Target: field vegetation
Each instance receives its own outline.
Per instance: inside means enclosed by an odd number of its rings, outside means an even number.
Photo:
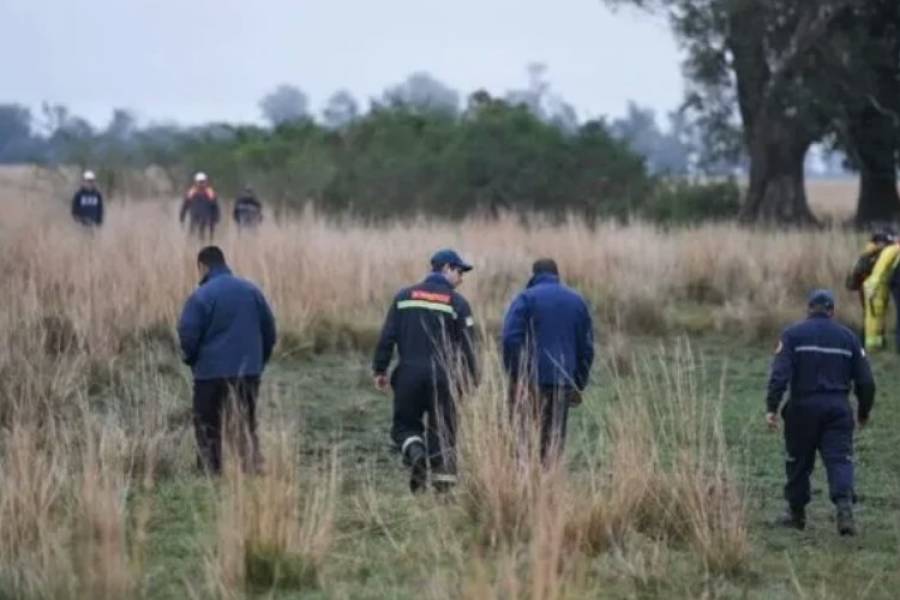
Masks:
[[[64,204],[3,200],[0,210],[0,598],[531,598],[686,598],[893,597],[898,580],[897,457],[890,421],[898,413],[885,393],[859,448],[862,536],[850,541],[837,538],[821,491],[803,535],[771,530],[765,522],[780,509],[780,440],[762,431],[762,393],[768,357],[780,327],[802,315],[803,297],[815,285],[838,287],[862,240],[842,230],[756,231],[725,224],[678,228],[513,216],[375,224],[309,210],[246,235],[224,226],[217,238],[237,272],[259,283],[271,300],[280,325],[280,343],[264,384],[260,410],[265,474],[251,477],[232,467],[215,481],[194,470],[188,371],[178,361],[173,328],[182,302],[196,283],[194,257],[200,245],[176,225],[177,202],[115,203],[103,230],[88,232],[69,222]],[[410,497],[398,456],[388,447],[389,400],[370,389],[367,358],[392,292],[423,275],[430,252],[453,245],[477,266],[463,287],[478,317],[485,377],[477,392],[462,401],[461,484],[450,497]],[[524,283],[532,259],[545,254],[558,259],[567,280],[584,292],[596,312],[600,362],[584,405],[575,412],[564,463],[548,470],[519,446],[506,411],[506,382],[499,371],[495,341],[504,306]],[[874,364],[883,390],[899,383],[894,356],[877,356]],[[853,296],[839,290],[841,319],[854,325],[857,311]]]

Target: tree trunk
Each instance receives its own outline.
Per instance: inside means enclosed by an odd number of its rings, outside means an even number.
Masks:
[[[860,184],[855,224],[862,226],[893,221],[900,215],[900,197],[897,190],[896,155],[897,149],[896,131],[892,115],[884,113],[873,107],[868,107],[859,114],[850,125],[850,131],[860,172]]]
[[[786,118],[775,118],[768,114],[759,114],[753,119],[754,125],[750,136],[750,185],[741,213],[741,220],[745,222],[784,225],[813,225],[816,221],[808,206],[804,184],[804,160],[810,144],[804,134]]]
[[[894,222],[900,215],[900,195],[898,195],[896,171],[892,168],[887,170],[862,164],[860,172],[860,182],[858,202],[855,223],[859,226],[866,226],[878,223]]]

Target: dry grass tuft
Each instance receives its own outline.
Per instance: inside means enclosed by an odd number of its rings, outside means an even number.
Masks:
[[[298,589],[316,587],[322,584],[322,570],[333,542],[335,517],[338,503],[339,461],[336,451],[323,463],[312,468],[302,469],[299,463],[299,448],[292,440],[294,434],[287,431],[271,432],[266,447],[267,464],[263,473],[256,475],[245,473],[237,459],[227,460],[222,478],[216,526],[217,535],[207,563],[207,582],[214,592],[225,597],[239,596],[244,590]]]

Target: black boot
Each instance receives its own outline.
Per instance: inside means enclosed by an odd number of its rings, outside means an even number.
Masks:
[[[845,500],[837,503],[836,518],[836,524],[839,535],[844,536],[853,536],[856,534],[856,530],[851,503]]]
[[[782,527],[800,530],[805,530],[806,520],[805,510],[802,508],[797,509],[793,508],[788,508],[785,513],[776,520],[775,525]]]
[[[427,483],[427,454],[425,446],[420,442],[412,442],[407,448],[405,452],[405,458],[407,463],[410,467],[410,491],[415,494],[425,491]]]

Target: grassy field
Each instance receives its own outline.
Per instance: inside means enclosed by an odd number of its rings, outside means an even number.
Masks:
[[[890,394],[900,381],[895,353],[873,357],[880,390],[872,425],[859,438],[860,537],[837,538],[820,468],[808,530],[802,533],[782,532],[766,525],[781,509],[781,439],[765,430],[762,418],[766,370],[779,328],[802,315],[803,296],[812,286],[839,286],[862,240],[843,230],[808,232],[749,231],[725,224],[669,231],[644,225],[521,222],[515,219],[379,226],[306,214],[245,237],[225,227],[218,238],[238,272],[257,281],[272,300],[282,333],[275,361],[266,376],[260,410],[267,473],[251,478],[232,468],[214,482],[195,472],[190,415],[190,381],[174,345],[174,321],[196,278],[193,261],[198,245],[175,226],[172,202],[117,204],[103,230],[91,235],[73,226],[58,203],[27,204],[0,200],[0,542],[0,598],[531,598],[894,598],[899,584],[897,409]],[[424,259],[438,246],[455,245],[478,266],[461,290],[472,300],[482,336],[486,375],[480,389],[462,401],[461,484],[450,498],[410,497],[399,458],[388,445],[390,399],[371,390],[367,358],[391,292],[421,276]],[[531,259],[550,253],[595,307],[601,363],[584,405],[574,412],[564,468],[542,470],[504,417],[506,391],[492,344],[504,306],[525,280]],[[853,296],[839,289],[839,318],[851,324],[859,322]]]
[[[762,423],[762,398],[769,353],[765,348],[739,346],[725,339],[709,338],[692,342],[703,358],[707,385],[715,389],[724,374],[723,413],[728,447],[746,495],[749,552],[739,569],[728,575],[710,573],[687,545],[659,541],[636,533],[619,547],[594,557],[580,556],[578,573],[566,573],[568,592],[534,595],[523,572],[520,593],[508,595],[494,588],[503,552],[471,541],[460,499],[443,502],[429,496],[412,498],[407,492],[405,473],[387,443],[391,403],[368,387],[367,358],[357,355],[326,355],[303,361],[279,362],[268,375],[262,413],[268,425],[287,412],[296,421],[296,433],[305,456],[320,454],[335,444],[340,448],[343,476],[333,544],[317,587],[274,593],[274,598],[348,598],[485,597],[744,598],[845,597],[894,598],[898,584],[898,475],[900,467],[894,423],[899,415],[888,394],[882,395],[871,428],[859,437],[858,454],[861,535],[851,540],[836,536],[822,468],[817,470],[809,528],[801,534],[771,528],[767,522],[781,510],[782,461],[780,435],[767,433]],[[216,486],[189,472],[179,471],[159,481],[151,495],[152,515],[149,522],[146,572],[141,584],[149,598],[183,598],[186,588],[203,589],[205,549],[214,537]],[[567,458],[577,474],[611,407],[630,400],[615,393],[610,373],[603,374],[591,391],[584,406],[575,411]],[[875,357],[876,374],[884,391],[899,384],[895,355]],[[660,341],[640,340],[637,355],[654,354]],[[478,578],[488,579],[490,594],[481,597]],[[489,572],[479,573],[478,562]]]

